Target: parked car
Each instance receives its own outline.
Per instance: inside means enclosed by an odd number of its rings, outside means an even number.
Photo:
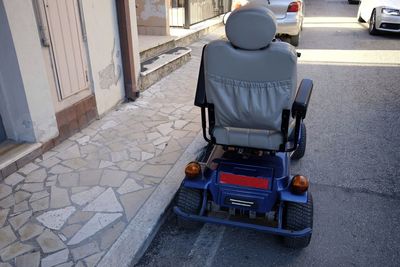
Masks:
[[[357,17],[359,22],[369,22],[369,33],[372,35],[378,34],[380,32],[395,32],[400,33],[400,0],[362,0],[360,5],[358,11]]]
[[[233,0],[232,3],[232,11],[250,2],[257,2],[262,3],[267,5],[268,7],[275,15],[277,23],[277,36],[289,37],[291,45],[298,46],[299,42],[299,38],[303,23],[305,8],[303,0]],[[229,16],[230,12],[224,16],[224,24]]]

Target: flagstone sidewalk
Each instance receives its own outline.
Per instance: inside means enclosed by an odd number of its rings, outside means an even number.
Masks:
[[[137,101],[120,105],[101,119],[96,121],[83,130],[0,182],[0,267],[11,266],[95,266],[118,238],[143,205],[160,183],[200,130],[199,109],[193,106],[194,97],[202,46],[212,39],[221,38],[224,30],[220,28],[190,46],[192,50],[192,60],[185,65],[145,91]]]

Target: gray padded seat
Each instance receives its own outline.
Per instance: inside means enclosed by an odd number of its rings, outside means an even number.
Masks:
[[[205,86],[207,102],[214,104],[215,114],[215,126],[212,133],[217,144],[273,150],[279,150],[279,146],[283,143],[283,136],[281,132],[282,113],[283,109],[291,109],[297,89],[297,53],[292,45],[282,42],[272,42],[276,32],[276,22],[273,13],[266,7],[259,5],[247,5],[231,13],[226,25],[226,34],[229,41],[218,40],[212,42],[206,46],[204,53]],[[294,125],[291,121],[289,133],[293,130]]]

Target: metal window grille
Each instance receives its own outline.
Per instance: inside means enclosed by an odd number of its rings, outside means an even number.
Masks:
[[[230,11],[232,0],[171,0],[170,19],[170,26],[181,27],[189,28],[192,25],[203,21],[220,15]]]

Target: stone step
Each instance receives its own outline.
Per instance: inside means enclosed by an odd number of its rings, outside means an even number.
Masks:
[[[148,60],[142,63],[141,64],[141,74],[140,72],[141,79],[141,91],[145,90],[158,81],[183,65],[190,59],[191,53],[190,55],[191,49],[184,47],[176,47],[172,49]]]
[[[176,47],[175,41],[174,37],[168,36],[166,36],[158,40],[152,41],[151,42],[152,44],[144,48],[143,49],[140,53],[140,62],[142,63],[161,54],[166,51],[168,51]],[[141,37],[151,40],[152,36],[147,36],[145,37]]]
[[[18,143],[8,140],[0,143],[0,181],[24,166],[26,164],[30,162],[37,157],[42,154],[42,149],[41,151],[42,143]]]
[[[222,16],[220,16],[192,26],[190,29],[181,29],[177,28],[171,29],[171,36],[140,36],[141,40],[140,55],[141,68],[140,83],[140,89],[143,91],[173,71],[180,67],[190,59],[190,49],[186,47],[200,38],[205,35],[216,29],[222,25]]]
[[[8,152],[13,149],[19,146],[20,145],[16,142],[10,140],[6,140],[6,141],[0,143],[0,158]]]

